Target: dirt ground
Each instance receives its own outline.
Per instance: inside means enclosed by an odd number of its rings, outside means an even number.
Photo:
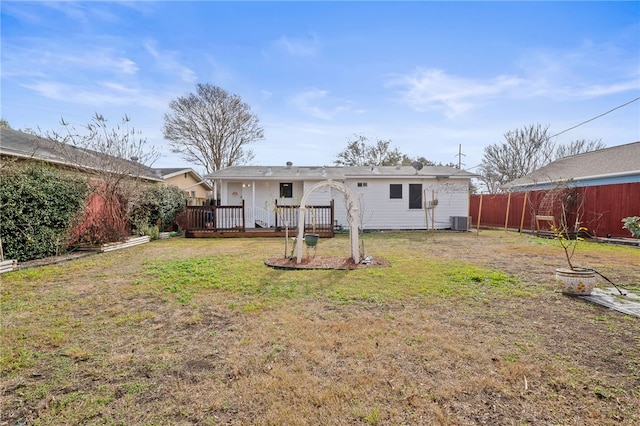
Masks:
[[[388,280],[395,279],[391,253],[401,249],[404,257],[457,261],[506,272],[524,282],[523,296],[500,296],[491,292],[475,297],[442,296],[406,297],[393,301],[363,298],[340,303],[323,297],[294,298],[272,306],[258,306],[253,293],[211,291],[196,295],[188,305],[169,303],[144,288],[144,261],[231,253],[235,256],[256,256],[239,241],[209,242],[179,240],[179,249],[166,240],[115,253],[68,261],[48,280],[25,285],[25,295],[11,292],[11,277],[2,284],[3,300],[29,299],[31,309],[5,309],[2,322],[5,342],[21,341],[16,352],[38,354],[20,369],[7,372],[0,389],[0,426],[52,424],[269,425],[640,425],[640,320],[561,294],[550,280],[550,271],[561,266],[559,254],[538,241],[486,230],[479,234],[440,233],[425,242],[413,235],[367,241],[373,262],[357,266],[342,256],[319,256],[304,261],[307,268],[369,269]],[[640,249],[619,250],[606,248],[581,251],[575,262],[593,267],[620,285],[640,289]],[[326,287],[351,275],[317,275]],[[286,267],[289,259],[265,256],[265,262]],[[271,278],[290,276],[274,268]],[[46,313],[58,309],[59,315],[49,320]],[[260,241],[261,249],[273,243]]]

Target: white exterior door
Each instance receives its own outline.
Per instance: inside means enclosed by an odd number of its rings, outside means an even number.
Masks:
[[[237,206],[242,204],[242,182],[230,182],[228,184],[227,201],[228,205]]]

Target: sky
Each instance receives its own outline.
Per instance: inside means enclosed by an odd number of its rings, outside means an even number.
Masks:
[[[333,165],[339,153],[359,134],[372,141],[391,140],[390,146],[413,158],[421,156],[435,162],[461,164],[464,169],[476,172],[486,146],[504,143],[504,133],[531,125],[548,126],[554,141],[561,145],[578,139],[601,140],[607,147],[640,141],[640,1],[578,2],[467,2],[401,1],[244,2],[197,1],[27,2],[1,1],[1,115],[13,129],[60,130],[60,119],[82,127],[98,112],[115,125],[124,116],[162,154],[153,167],[191,167],[201,173],[205,171],[170,152],[169,142],[163,139],[162,126],[171,101],[195,92],[197,83],[214,85],[241,97],[260,121],[265,138],[248,145],[255,155],[251,164],[278,166],[290,161],[299,166]]]

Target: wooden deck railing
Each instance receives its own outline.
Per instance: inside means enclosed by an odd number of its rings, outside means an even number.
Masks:
[[[245,224],[244,203],[243,199],[243,204],[239,206],[187,206],[182,218],[181,219],[181,226],[188,231],[236,232],[244,232],[246,228]]]
[[[333,233],[334,227],[334,203],[332,199],[329,206],[321,206],[307,205],[305,212],[305,232],[329,232]],[[287,226],[291,229],[297,229],[300,205],[295,205],[291,206],[287,205],[278,205],[276,199],[276,212],[275,223],[276,229],[282,229]]]
[[[178,220],[180,227],[191,235],[204,234],[242,233],[249,234],[246,224],[245,204],[243,199],[243,204],[239,206],[188,206]],[[329,206],[317,206],[307,205],[305,212],[305,233],[320,233],[333,236],[334,230],[334,205],[332,200]],[[274,215],[274,221],[275,225],[272,231],[276,233],[282,232],[288,227],[289,231],[295,230],[298,225],[299,206],[278,205],[277,200]],[[262,231],[269,231],[269,229],[262,229]],[[250,224],[252,229],[254,224]]]

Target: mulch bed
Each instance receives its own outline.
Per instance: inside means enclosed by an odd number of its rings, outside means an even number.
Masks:
[[[389,262],[382,258],[367,258],[367,260],[360,263],[355,263],[353,259],[349,257],[323,257],[317,256],[310,258],[302,258],[299,264],[296,262],[296,258],[280,257],[266,259],[264,263],[268,266],[279,269],[326,269],[347,270],[386,267],[390,266]]]

